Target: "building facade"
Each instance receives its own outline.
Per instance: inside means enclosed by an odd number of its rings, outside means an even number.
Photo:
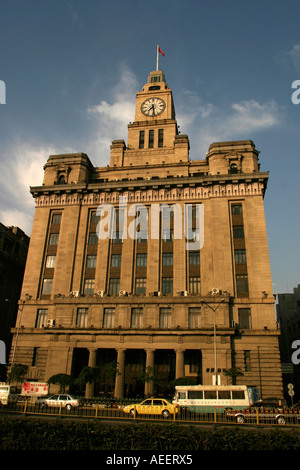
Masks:
[[[224,384],[232,381],[225,372],[237,368],[243,373],[235,381],[259,387],[261,396],[276,396],[283,393],[278,341],[279,332],[276,327],[263,200],[269,174],[260,171],[257,151],[252,141],[212,143],[204,160],[189,160],[189,137],[179,133],[172,94],[162,71],[153,71],[136,98],[135,121],[129,124],[127,144],[122,140],[112,141],[110,164],[104,167],[94,167],[85,153],[50,156],[44,168],[43,186],[30,188],[36,204],[31,240],[21,297],[23,305],[19,320],[16,360],[29,366],[30,379],[46,380],[57,372],[77,376],[84,365],[99,366],[102,372],[100,384],[88,394],[112,391],[116,397],[167,392],[169,383],[176,378],[188,377],[198,383],[209,384],[216,380]],[[108,371],[111,364],[117,364],[117,373],[113,381]]]
[[[290,403],[291,398],[288,393],[288,385],[293,383],[294,387],[293,389],[295,394],[293,397],[294,403],[300,400],[300,345],[300,285],[299,285],[293,289],[293,293],[283,293],[277,295],[277,302],[276,306],[277,320],[280,326],[281,334],[279,338],[279,345],[282,362],[284,391],[285,397]]]
[[[12,226],[6,226],[0,223],[0,339],[2,346],[4,345],[5,355],[1,349],[0,354],[0,363],[7,364],[9,359],[9,355],[12,339],[11,328],[15,325],[24,272],[29,243],[29,238],[20,228]],[[0,381],[5,380],[6,372],[6,367],[0,367]]]

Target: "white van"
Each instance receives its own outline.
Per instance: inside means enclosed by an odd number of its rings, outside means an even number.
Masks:
[[[9,400],[10,394],[10,385],[5,383],[1,383],[0,381],[0,404],[5,405],[7,405]]]

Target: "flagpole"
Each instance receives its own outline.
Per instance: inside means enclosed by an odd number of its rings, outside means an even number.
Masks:
[[[157,52],[156,67],[156,71],[158,71],[159,56],[159,45],[157,45]]]

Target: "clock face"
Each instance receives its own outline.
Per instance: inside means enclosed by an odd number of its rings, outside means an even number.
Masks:
[[[160,114],[164,111],[165,107],[165,102],[160,98],[153,97],[148,99],[143,102],[141,106],[141,110],[144,115],[152,117],[152,116],[156,116]]]

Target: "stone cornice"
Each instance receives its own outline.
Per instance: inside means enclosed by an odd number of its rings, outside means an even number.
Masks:
[[[218,197],[232,197],[263,196],[265,191],[268,179],[268,173],[241,174],[180,177],[122,181],[110,181],[102,183],[76,184],[30,187],[31,193],[36,200],[36,206],[56,206],[80,204],[84,205],[110,203],[117,203],[120,196],[127,197],[127,202],[151,202],[168,201],[203,200]]]

